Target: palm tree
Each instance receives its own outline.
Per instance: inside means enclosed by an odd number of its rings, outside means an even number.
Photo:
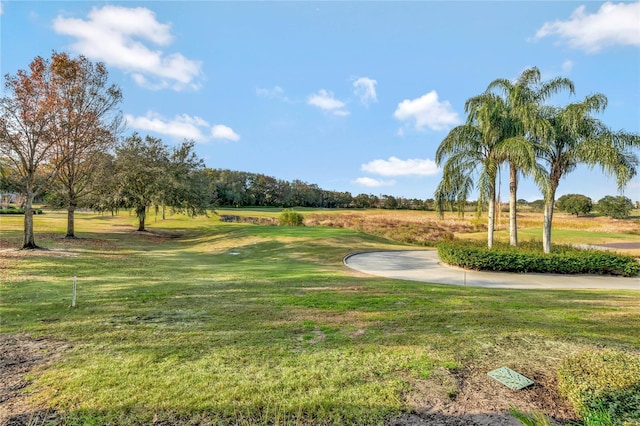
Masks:
[[[517,191],[519,175],[535,175],[540,173],[540,169],[536,163],[535,152],[535,137],[545,134],[548,129],[544,120],[541,120],[538,113],[540,104],[554,94],[566,89],[574,93],[574,84],[568,79],[559,77],[545,82],[541,82],[541,74],[537,67],[524,70],[515,82],[507,79],[497,79],[490,83],[484,95],[466,101],[468,105],[483,101],[482,97],[496,93],[502,93],[506,116],[498,123],[503,133],[504,140],[501,146],[500,153],[509,166],[509,223],[510,245],[517,246],[518,242],[517,233]]]
[[[619,191],[637,174],[638,158],[633,149],[640,146],[640,135],[621,131],[612,131],[601,121],[593,117],[592,114],[604,111],[607,105],[607,97],[601,94],[595,94],[586,97],[582,102],[570,104],[563,108],[547,107],[542,109],[542,116],[549,125],[551,131],[539,139],[540,145],[540,158],[545,162],[547,167],[544,178],[536,180],[544,195],[545,203],[543,225],[543,248],[545,253],[549,253],[551,248],[551,232],[556,190],[562,177],[573,170],[581,163],[592,167],[599,165],[606,174],[616,176]]]
[[[447,203],[457,203],[459,211],[464,205],[471,191],[476,187],[479,191],[478,206],[484,202],[488,202],[488,247],[492,249],[494,237],[496,186],[496,179],[500,161],[496,151],[498,143],[503,139],[499,127],[495,124],[503,114],[503,104],[499,97],[487,96],[482,103],[474,104],[469,114],[466,124],[453,128],[441,143],[436,151],[435,160],[438,166],[444,163],[443,170],[443,177],[434,194],[437,209],[441,216]],[[477,180],[472,179],[477,176]]]

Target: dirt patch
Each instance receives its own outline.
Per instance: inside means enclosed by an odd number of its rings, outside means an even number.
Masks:
[[[436,370],[430,379],[415,384],[414,392],[407,396],[407,401],[414,411],[393,421],[389,424],[397,426],[414,425],[452,426],[459,425],[482,426],[496,425],[501,426],[521,426],[520,422],[508,413],[511,405],[524,412],[541,412],[550,416],[553,425],[563,425],[576,419],[575,413],[563,400],[557,390],[557,381],[555,374],[539,371],[531,371],[525,372],[527,376],[535,381],[534,385],[519,391],[512,390],[488,377],[486,368],[478,366],[470,366],[463,369],[450,371],[443,369]]]
[[[511,406],[525,413],[543,413],[550,417],[552,425],[564,425],[579,419],[571,407],[559,393],[556,373],[559,363],[566,355],[579,349],[565,342],[548,340],[527,335],[498,337],[491,341],[479,342],[477,352],[463,363],[464,367],[452,370],[437,367],[429,378],[417,381],[407,378],[414,388],[403,397],[413,412],[389,423],[395,426],[408,426],[423,425],[446,426],[466,425],[475,426],[522,426],[520,422],[508,412]],[[506,366],[533,380],[535,384],[519,391],[512,390],[488,376],[488,372],[502,366]]]
[[[63,351],[70,348],[69,344],[45,338],[31,338],[27,336],[7,334],[0,334],[0,425],[13,426],[35,424],[47,424],[52,421],[57,424],[58,415],[54,412],[40,409],[30,404],[26,395],[23,391],[25,387],[29,385],[28,375],[31,371],[60,357]]]

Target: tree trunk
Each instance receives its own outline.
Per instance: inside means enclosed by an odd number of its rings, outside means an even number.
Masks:
[[[555,193],[556,187],[552,188],[548,197],[545,197],[545,201],[543,223],[543,249],[544,253],[550,253],[551,249],[551,238],[552,222],[554,210],[555,198]]]
[[[488,247],[490,250],[493,246],[494,240],[495,216],[495,207],[496,203],[495,200],[496,196],[495,191],[495,186],[493,186],[489,189],[488,210],[488,233],[487,237],[488,241]]]
[[[28,192],[26,198],[24,209],[24,239],[22,249],[35,249],[39,248],[35,243],[33,227],[33,209],[32,204],[35,196],[32,192]]]
[[[137,208],[136,209],[136,214],[139,220],[139,224],[138,231],[145,231],[146,208],[147,207],[139,207]]]
[[[71,201],[68,205],[67,210],[67,229],[66,238],[75,238],[75,220],[74,222],[76,205],[75,201]]]
[[[510,192],[509,205],[509,222],[510,244],[512,246],[518,246],[517,210],[517,188],[518,184],[517,179],[517,170],[515,166],[510,162],[510,184],[509,188]]]

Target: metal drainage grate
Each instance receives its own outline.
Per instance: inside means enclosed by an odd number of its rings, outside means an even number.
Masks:
[[[489,376],[497,381],[514,390],[519,390],[534,384],[534,381],[514,371],[507,367],[502,367],[489,372],[488,373]]]

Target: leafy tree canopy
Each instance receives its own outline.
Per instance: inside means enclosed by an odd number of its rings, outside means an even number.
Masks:
[[[597,201],[597,210],[602,214],[615,219],[622,219],[628,217],[634,206],[632,202],[628,197],[622,196],[606,196]]]
[[[593,203],[591,199],[585,195],[577,194],[567,194],[562,196],[557,200],[556,205],[557,208],[571,214],[575,214],[576,216],[583,215],[587,214],[592,211],[593,207]]]

